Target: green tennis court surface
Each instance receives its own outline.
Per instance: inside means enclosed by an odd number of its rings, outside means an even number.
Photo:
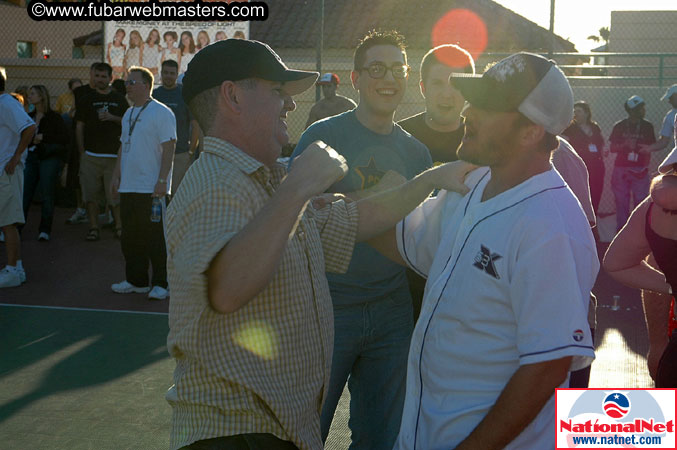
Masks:
[[[168,449],[171,409],[164,399],[164,393],[171,384],[174,365],[166,350],[167,314],[160,314],[7,306],[0,306],[0,437],[0,449],[116,449]]]

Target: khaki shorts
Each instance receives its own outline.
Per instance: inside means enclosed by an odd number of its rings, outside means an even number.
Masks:
[[[110,191],[110,185],[112,177],[116,164],[116,158],[102,157],[96,157],[86,154],[82,154],[80,161],[80,168],[79,173],[83,199],[86,202],[93,202],[99,204],[103,204],[104,198],[108,205],[115,206],[119,204],[119,201],[113,201]]]
[[[20,162],[16,167],[12,175],[7,174],[3,168],[2,173],[0,173],[0,227],[16,224],[21,224],[25,223],[25,218],[23,212],[23,196],[24,174],[24,165]]]

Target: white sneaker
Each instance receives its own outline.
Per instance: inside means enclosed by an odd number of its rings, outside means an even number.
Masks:
[[[135,286],[128,282],[129,281],[124,280],[124,281],[111,285],[112,291],[118,293],[122,294],[133,293],[147,293],[151,290],[149,286],[143,287],[139,287]]]
[[[77,224],[89,222],[88,221],[87,215],[85,210],[77,209],[74,213],[66,222],[68,224]]]
[[[39,236],[38,237],[38,241],[48,241],[50,240],[50,236],[48,233],[44,232],[40,232]]]
[[[21,270],[14,268],[10,268],[7,266],[0,271],[0,288],[11,287],[16,287],[22,284]],[[25,272],[24,274],[24,281],[25,279]]]
[[[149,300],[150,299],[157,300],[162,300],[166,299],[169,295],[169,291],[167,289],[163,288],[160,286],[154,286],[148,295]]]

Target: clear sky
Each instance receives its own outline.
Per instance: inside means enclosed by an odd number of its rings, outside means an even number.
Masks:
[[[588,52],[592,49],[603,44],[586,39],[589,35],[598,34],[599,28],[610,25],[611,11],[638,10],[650,11],[657,10],[677,10],[677,0],[555,0],[555,33],[573,42],[579,52]],[[551,0],[493,0],[510,9],[549,30]]]

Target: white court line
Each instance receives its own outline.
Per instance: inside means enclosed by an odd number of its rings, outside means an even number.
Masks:
[[[0,303],[0,307],[16,307],[29,308],[44,309],[63,310],[86,311],[96,312],[119,313],[137,314],[160,315],[167,316],[169,313],[155,312],[134,311],[124,310],[115,310],[97,309],[89,308],[67,307],[44,306],[40,305],[28,305],[10,304]]]

